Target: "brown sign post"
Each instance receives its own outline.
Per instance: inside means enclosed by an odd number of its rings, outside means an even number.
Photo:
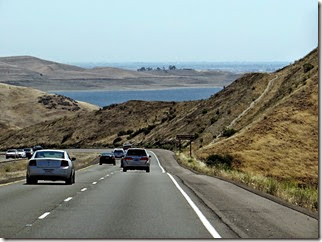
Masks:
[[[190,141],[189,145],[190,143],[190,158],[191,156],[191,143],[195,136],[193,135],[189,135],[185,134],[183,135],[177,135],[176,137],[179,141],[179,148],[181,151],[181,140],[188,140]]]

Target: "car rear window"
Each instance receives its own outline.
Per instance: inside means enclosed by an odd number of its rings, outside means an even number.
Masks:
[[[51,151],[40,151],[42,152],[37,152],[35,156],[35,158],[64,158],[64,154],[63,152]]]
[[[127,156],[147,156],[145,150],[128,150],[127,152]]]
[[[16,152],[16,150],[10,149],[12,150],[8,150],[7,152]]]
[[[103,156],[110,156],[114,154],[108,152],[106,153],[102,153]]]

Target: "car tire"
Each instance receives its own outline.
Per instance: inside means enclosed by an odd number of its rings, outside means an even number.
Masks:
[[[101,161],[100,163],[99,161],[99,165],[102,165]]]
[[[123,172],[127,172],[127,169],[125,168],[123,168]]]
[[[26,176],[26,183],[29,184],[37,184],[38,180],[32,178],[28,176]]]
[[[146,172],[148,172],[149,174],[150,170],[150,167],[148,167],[147,169],[146,167]]]
[[[71,174],[69,178],[68,177],[65,182],[68,186],[69,185],[73,184],[73,175]]]
[[[114,162],[113,164],[115,167],[116,163],[116,162]]]
[[[73,180],[73,185],[75,182],[75,173],[74,171]]]

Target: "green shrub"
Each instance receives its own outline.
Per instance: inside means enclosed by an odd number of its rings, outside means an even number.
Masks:
[[[315,67],[313,65],[309,63],[305,63],[303,66],[304,73],[308,72],[309,71]]]
[[[205,113],[206,115],[208,111],[206,110],[208,109],[203,109],[202,112],[203,116]]]
[[[223,134],[221,134],[225,137],[229,137],[235,134],[237,131],[233,129],[227,128],[226,127],[223,131]]]
[[[134,131],[130,129],[131,130],[127,130],[126,134],[129,135],[133,133]]]
[[[212,154],[207,157],[205,163],[209,166],[215,166],[225,168],[231,168],[232,164],[233,157],[229,155]]]

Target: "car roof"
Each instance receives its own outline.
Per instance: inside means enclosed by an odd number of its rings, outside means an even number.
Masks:
[[[35,152],[46,152],[50,151],[57,152],[67,152],[63,150],[47,149],[41,149],[43,150],[38,150]]]

